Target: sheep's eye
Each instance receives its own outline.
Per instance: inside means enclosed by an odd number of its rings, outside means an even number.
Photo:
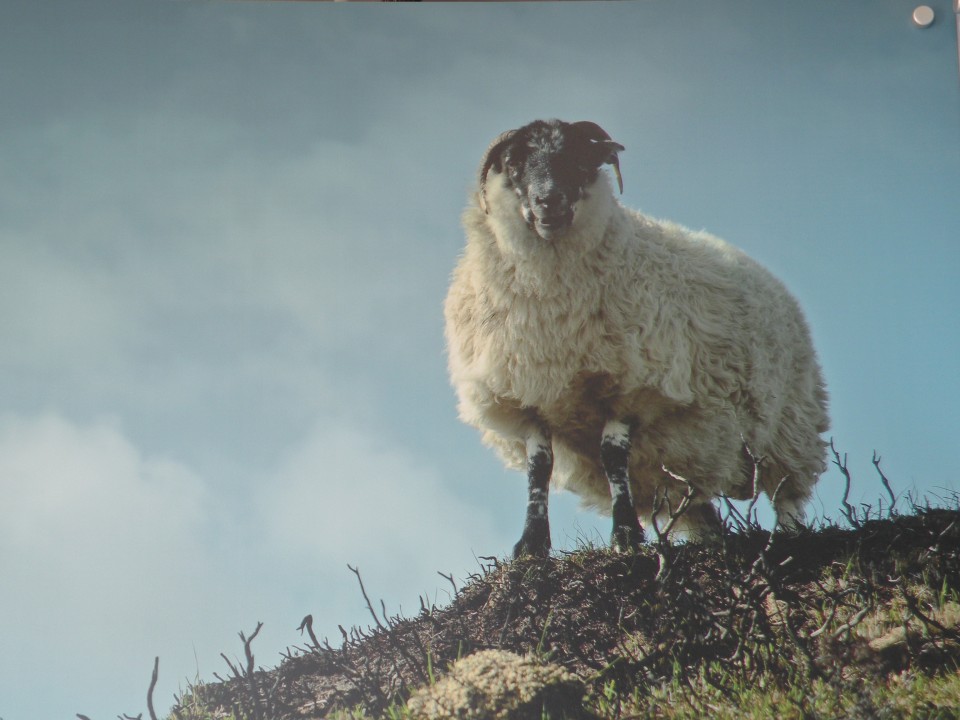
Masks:
[[[595,180],[598,174],[598,167],[582,166],[579,169],[581,173],[581,177],[584,185],[589,184]]]

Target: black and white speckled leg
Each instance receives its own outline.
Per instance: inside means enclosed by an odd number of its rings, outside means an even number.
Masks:
[[[632,499],[629,480],[630,431],[629,425],[619,421],[608,421],[604,428],[601,444],[601,459],[610,487],[612,504],[613,526],[611,544],[614,549],[621,551],[632,551],[643,542],[644,537]]]
[[[534,432],[527,440],[528,499],[526,517],[523,533],[521,538],[514,548],[513,553],[515,559],[524,555],[540,557],[548,556],[551,546],[548,515],[548,506],[549,484],[553,466],[553,454],[550,438],[543,432]]]

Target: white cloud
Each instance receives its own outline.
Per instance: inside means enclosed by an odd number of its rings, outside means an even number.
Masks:
[[[282,461],[275,475],[262,484],[260,503],[272,545],[287,549],[291,563],[310,562],[334,569],[333,577],[348,579],[340,570],[347,564],[359,566],[365,577],[388,589],[390,598],[414,598],[416,592],[436,585],[438,571],[463,574],[472,562],[469,550],[501,546],[503,538],[496,538],[491,519],[453,494],[434,465],[393,444],[385,433],[374,428],[321,423]]]
[[[57,685],[74,691],[75,706],[57,710],[78,712],[112,694],[117,702],[141,696],[152,653],[171,655],[175,636],[187,643],[199,627],[192,617],[199,589],[212,579],[206,575],[213,565],[204,540],[210,520],[210,500],[200,479],[187,468],[169,459],[144,457],[112,422],[104,421],[82,426],[50,414],[33,418],[3,417],[0,422],[0,572],[3,581],[0,612],[7,621],[0,625],[0,699],[0,705],[22,699],[18,689],[31,687],[39,671]],[[35,708],[0,707],[6,718],[36,716]],[[189,645],[179,655],[190,655]]]
[[[213,496],[211,481],[174,459],[142,453],[114,420],[78,424],[53,413],[34,417],[0,416],[0,616],[10,620],[0,625],[0,716],[10,718],[85,713],[92,717],[140,710],[153,655],[161,656],[161,679],[155,699],[165,708],[179,684],[198,670],[205,679],[223,668],[218,652],[236,652],[236,632],[262,620],[267,624],[256,648],[259,663],[274,665],[282,648],[300,640],[293,630],[302,615],[313,611],[320,632],[336,638],[336,624],[366,623],[360,597],[346,564],[358,565],[372,591],[393,609],[415,610],[418,593],[438,588],[437,570],[463,575],[472,568],[471,547],[497,547],[488,519],[451,495],[437,469],[384,436],[353,425],[320,423],[266,472],[250,496]],[[54,705],[20,689],[33,687],[38,667],[60,688]]]
[[[158,569],[157,559],[185,554],[201,530],[209,501],[201,480],[183,466],[163,458],[143,458],[113,423],[103,421],[83,428],[52,414],[26,420],[8,416],[0,420],[0,492],[5,500],[0,509],[0,536],[4,545],[4,562],[18,565],[21,557],[32,556],[30,572],[43,571],[48,581],[58,586],[49,596],[60,597],[66,589],[88,583],[107,584],[121,578],[133,586],[158,585],[149,578]],[[20,551],[15,555],[8,551],[12,546]]]

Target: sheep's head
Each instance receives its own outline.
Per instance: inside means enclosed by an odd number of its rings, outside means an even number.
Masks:
[[[602,165],[609,164],[613,167],[621,194],[622,184],[617,153],[625,149],[617,143],[597,124],[587,121],[569,123],[557,120],[542,121],[538,120],[520,128],[503,133],[490,145],[481,166],[479,195],[481,207],[487,213],[485,190],[488,173],[492,170],[505,175],[505,180],[518,196],[523,217],[528,226],[544,239],[552,240],[572,226],[578,200],[585,196],[585,189],[594,183]]]

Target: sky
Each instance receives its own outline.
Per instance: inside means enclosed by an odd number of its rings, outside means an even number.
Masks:
[[[501,466],[472,429],[459,423],[445,365],[442,302],[464,238],[459,224],[484,150],[496,134],[538,118],[593,119],[622,144],[623,204],[716,234],[744,249],[781,277],[805,308],[830,389],[833,437],[854,476],[853,502],[875,503],[883,494],[870,459],[876,449],[897,492],[937,498],[960,490],[954,457],[960,421],[960,199],[960,88],[954,20],[949,0],[931,2],[938,19],[926,30],[910,24],[914,3],[897,0],[830,2],[647,0],[620,3],[364,4],[165,2],[155,0],[6,0],[0,12],[0,620],[0,719],[33,720],[87,715],[94,720],[143,712],[154,656],[161,658],[155,705],[165,711],[188,682],[228,670],[219,653],[243,656],[237,633],[265,624],[253,647],[259,666],[274,667],[309,612],[321,637],[340,638],[337,626],[371,623],[349,564],[359,568],[369,593],[393,612],[416,613],[421,595],[444,604],[450,586],[437,572],[465,578],[484,556],[506,556],[521,532],[526,481]],[[555,548],[606,539],[609,523],[559,492],[550,499]],[[833,468],[822,479],[810,511],[837,519],[843,480]]]

